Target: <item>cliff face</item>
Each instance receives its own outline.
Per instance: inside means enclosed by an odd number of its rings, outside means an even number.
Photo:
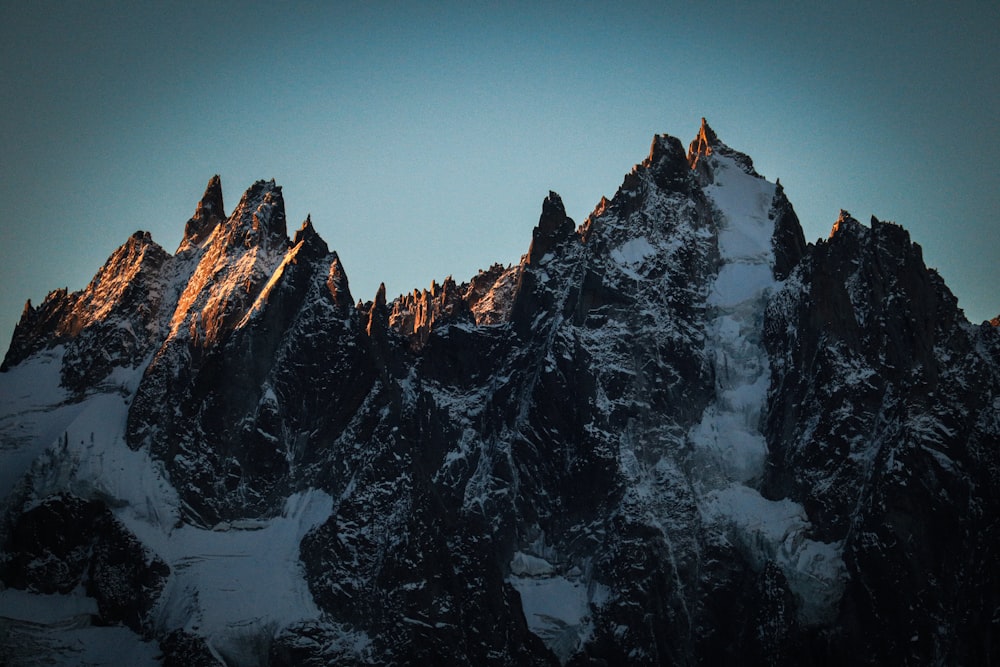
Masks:
[[[27,565],[44,560],[60,571],[59,592],[101,579],[86,591],[100,602],[112,583],[144,582],[140,594],[99,607],[99,616],[156,639],[169,659],[207,665],[218,655],[233,664],[689,664],[985,663],[999,658],[994,610],[1000,599],[1000,492],[1000,335],[996,326],[972,327],[902,227],[873,220],[867,228],[843,212],[830,239],[808,246],[784,189],[757,174],[749,157],[725,145],[705,122],[687,152],[673,136],[655,136],[648,155],[577,229],[555,192],[547,196],[527,254],[516,267],[493,266],[462,285],[449,278],[425,291],[355,305],[340,260],[307,222],[288,240],[280,187],[261,180],[224,216],[220,182],[213,178],[173,257],[139,233],[117,252],[84,292],[55,292],[38,308],[27,307],[5,361],[5,388],[34,376],[39,387],[7,395],[0,422],[6,460],[3,581],[9,586],[47,593],[50,576]],[[45,520],[76,525],[79,536],[66,545],[36,527]],[[145,565],[127,571],[104,566],[109,551]]]
[[[873,219],[867,228],[843,212],[829,239],[815,245],[767,307],[766,341],[777,371],[771,385],[767,426],[772,461],[764,493],[796,499],[807,509],[821,535],[841,541],[849,578],[838,621],[877,662],[906,657],[918,663],[930,656],[947,661],[978,663],[991,654],[989,625],[981,615],[984,603],[998,592],[995,512],[997,500],[997,365],[995,328],[970,326],[938,274],[924,266],[920,248],[901,227]],[[892,633],[870,633],[873,626],[894,628]]]

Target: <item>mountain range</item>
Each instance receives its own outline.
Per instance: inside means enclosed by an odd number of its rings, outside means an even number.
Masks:
[[[10,664],[323,665],[679,665],[1000,664],[1000,319],[973,325],[902,226],[873,218],[867,226],[842,210],[828,238],[807,244],[784,188],[758,174],[750,157],[726,145],[704,121],[688,148],[671,135],[655,135],[648,155],[580,225],[569,218],[557,193],[546,196],[528,251],[516,266],[493,265],[460,284],[450,277],[389,301],[383,286],[370,302],[354,299],[343,265],[308,219],[289,237],[280,185],[258,180],[227,215],[219,177],[212,177],[173,255],[141,231],[128,238],[82,291],[57,290],[25,308],[0,369],[0,659]]]

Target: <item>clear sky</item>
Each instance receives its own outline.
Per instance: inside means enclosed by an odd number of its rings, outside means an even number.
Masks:
[[[526,251],[547,190],[560,192],[571,216],[579,223],[604,195],[611,197],[632,165],[645,157],[653,134],[665,132],[690,142],[705,115],[723,141],[751,155],[762,175],[781,179],[810,241],[826,235],[842,207],[864,222],[872,215],[904,224],[975,323],[1000,313],[1000,235],[996,219],[1000,204],[1000,2],[800,3],[709,3],[491,3],[53,3],[0,1],[0,353],[5,350],[26,298],[38,304],[51,288],[81,289],[127,235],[141,228],[172,253],[211,175],[221,174],[227,214],[254,180],[274,177],[283,188],[291,233],[310,212],[320,235],[341,255],[355,299],[371,299],[383,280],[391,297],[451,275],[461,282],[494,262],[513,263]]]

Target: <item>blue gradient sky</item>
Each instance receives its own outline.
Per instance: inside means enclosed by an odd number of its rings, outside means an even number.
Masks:
[[[317,229],[344,262],[354,298],[371,299],[383,280],[391,297],[451,274],[461,282],[494,262],[515,263],[526,250],[545,195],[555,189],[579,223],[646,153],[653,134],[664,131],[689,142],[704,115],[726,143],[753,156],[760,173],[781,180],[810,240],[826,235],[842,207],[866,223],[870,214],[904,224],[948,283],[973,322],[1000,314],[1000,240],[997,228],[1000,143],[1000,5],[994,1],[927,4],[828,3],[813,10],[751,2],[703,8],[684,3],[471,5],[466,3],[187,4],[134,8],[132,4],[4,3],[0,42],[0,348],[5,350],[25,299],[38,303],[53,288],[81,289],[127,235],[141,228],[172,253],[211,175],[222,176],[227,213],[254,179],[273,177],[283,186],[291,232],[310,212]]]

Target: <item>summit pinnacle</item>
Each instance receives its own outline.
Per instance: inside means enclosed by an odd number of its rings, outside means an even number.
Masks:
[[[220,175],[215,175],[209,180],[204,194],[198,204],[195,213],[185,226],[184,236],[179,250],[201,243],[214,229],[217,224],[226,219]]]
[[[572,235],[576,224],[567,216],[562,200],[557,193],[551,191],[543,202],[542,211],[538,223],[533,231],[531,244],[528,255],[528,264],[537,264],[544,255],[560,241]]]
[[[714,149],[720,144],[716,134],[708,124],[704,116],[701,120],[701,125],[697,136],[689,145],[687,157],[689,165],[692,169],[695,169],[700,158],[710,155]]]

